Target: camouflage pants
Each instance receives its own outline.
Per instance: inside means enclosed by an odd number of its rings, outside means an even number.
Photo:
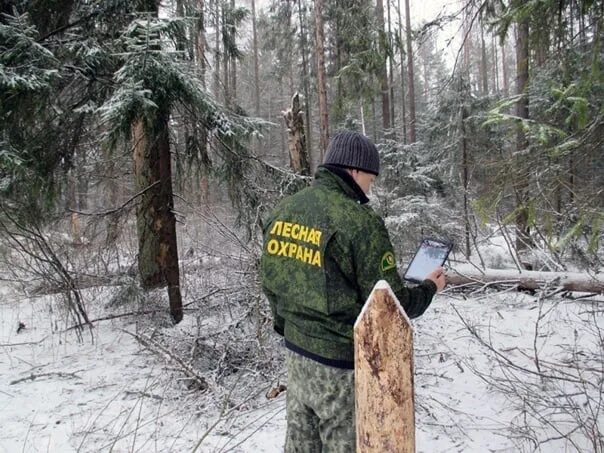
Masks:
[[[287,429],[285,453],[336,453],[343,452],[350,453],[355,451],[354,397],[354,371],[327,366],[288,350],[287,351],[288,385],[287,390]]]

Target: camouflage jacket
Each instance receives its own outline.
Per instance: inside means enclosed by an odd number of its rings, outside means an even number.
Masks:
[[[368,206],[362,203],[367,200],[351,177],[342,171],[336,172],[320,167],[316,174],[313,185],[283,200],[268,218],[264,228],[264,242],[261,263],[261,276],[263,289],[269,300],[274,318],[274,329],[285,337],[286,347],[325,364],[342,368],[352,368],[354,359],[353,340],[353,325],[376,282],[382,279],[387,281],[410,317],[420,316],[429,305],[436,291],[435,283],[427,280],[415,288],[407,288],[398,273],[392,245],[383,220]]]

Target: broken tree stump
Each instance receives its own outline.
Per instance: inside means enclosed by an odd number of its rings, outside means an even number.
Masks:
[[[415,453],[415,428],[413,374],[413,328],[406,314],[387,282],[382,280],[377,283],[356,322],[354,328],[355,360],[355,399],[357,452],[362,453],[374,452],[379,453],[388,452]]]
[[[290,164],[294,172],[299,174],[308,176],[311,174],[310,161],[307,149],[304,125],[304,114],[300,100],[300,96],[297,92],[292,96],[291,107],[282,113],[287,128],[288,136],[288,145],[290,160]]]

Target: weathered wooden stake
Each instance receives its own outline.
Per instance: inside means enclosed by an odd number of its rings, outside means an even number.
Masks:
[[[415,453],[415,429],[413,375],[413,329],[407,316],[387,282],[379,281],[375,286],[363,310],[356,321],[354,328],[355,358],[355,396],[357,452],[361,453],[374,452],[379,453],[388,452]]]

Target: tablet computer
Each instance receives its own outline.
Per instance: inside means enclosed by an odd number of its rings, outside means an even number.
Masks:
[[[420,283],[425,279],[427,275],[435,269],[444,264],[452,248],[452,243],[431,238],[423,238],[417,250],[404,275],[404,279],[416,283]]]

